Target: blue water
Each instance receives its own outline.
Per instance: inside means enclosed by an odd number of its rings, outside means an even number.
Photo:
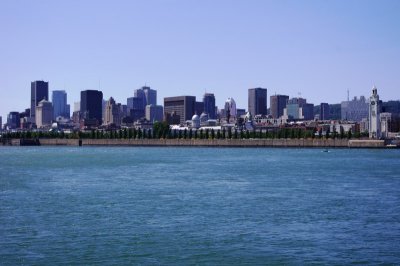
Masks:
[[[0,147],[0,265],[77,265],[99,264],[113,265],[140,264],[149,265],[206,264],[210,265],[243,264],[373,264],[385,263],[400,264],[400,150],[336,149],[325,152],[319,149],[292,149],[176,148]]]

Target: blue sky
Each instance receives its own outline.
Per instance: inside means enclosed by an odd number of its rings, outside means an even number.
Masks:
[[[0,115],[4,116],[10,111],[22,111],[30,105],[30,82],[34,80],[49,80],[50,90],[65,89],[68,93],[69,102],[79,101],[79,91],[87,89],[102,89],[105,98],[112,96],[119,102],[126,103],[126,98],[133,96],[134,89],[146,84],[158,90],[158,101],[161,105],[165,96],[194,95],[200,100],[205,91],[215,93],[218,107],[222,105],[226,98],[233,97],[241,108],[247,108],[247,89],[253,87],[266,87],[269,95],[276,93],[304,97],[314,104],[322,102],[337,103],[346,99],[348,88],[351,96],[368,95],[375,83],[382,100],[400,99],[400,1],[258,1],[254,0],[242,1],[182,1],[173,0],[153,1],[77,1],[39,1],[1,0],[0,5]]]

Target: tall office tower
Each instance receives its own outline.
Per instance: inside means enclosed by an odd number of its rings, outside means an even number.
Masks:
[[[364,118],[368,118],[369,109],[369,105],[365,97],[364,96],[360,96],[360,98],[354,97],[354,99],[350,101],[343,101],[341,104],[341,119],[344,120],[359,122]]]
[[[98,125],[102,123],[102,110],[103,94],[101,91],[93,90],[84,90],[86,91],[81,91],[80,108],[80,112],[82,120],[83,119],[97,120]]]
[[[195,108],[196,96],[178,96],[176,97],[168,97],[164,98],[164,119],[170,124],[175,124],[178,122],[183,125],[186,121],[191,119],[195,112]]]
[[[152,105],[152,104],[146,106],[146,120],[153,122],[159,121],[160,123],[163,119],[163,106],[157,105]]]
[[[274,96],[270,96],[270,113],[272,117],[272,118],[276,119],[281,117],[284,113],[284,108],[286,108],[287,101],[289,100],[289,96],[285,95],[272,95]]]
[[[227,123],[234,122],[236,121],[237,115],[236,101],[232,98],[228,98],[225,102],[224,109],[224,117],[226,118],[227,122]]]
[[[67,103],[67,93],[63,90],[54,90],[52,93],[53,114],[54,118],[55,119],[60,116],[65,118],[69,118],[70,116],[70,112],[69,107]]]
[[[35,110],[36,114],[35,117],[35,121],[38,128],[49,126],[51,126],[52,121],[54,116],[53,115],[53,107],[52,103],[46,100],[41,100]]]
[[[204,111],[204,103],[202,102],[197,102],[196,100],[195,105],[195,114],[198,114],[199,115],[203,113]]]
[[[72,111],[76,112],[79,112],[80,110],[80,102],[74,102],[74,110]]]
[[[320,120],[329,120],[330,118],[330,113],[329,104],[327,103],[321,103],[320,106]]]
[[[150,88],[150,87],[145,86],[141,88],[144,92],[146,101],[146,105],[152,105],[150,104],[157,105],[157,91]]]
[[[208,114],[209,119],[216,119],[216,112],[215,97],[213,93],[205,93],[203,97],[204,111],[204,112]]]
[[[253,115],[267,115],[267,89],[261,88],[252,88],[248,90],[248,111]]]
[[[3,128],[2,121],[2,116],[0,116],[0,130],[4,129]]]
[[[7,117],[7,128],[9,129],[13,129],[20,128],[20,119],[19,112],[10,112]]]
[[[131,98],[127,98],[127,108],[128,116],[129,116],[135,121],[145,117],[145,110],[143,107],[143,98],[141,97],[129,97]]]
[[[143,103],[143,109],[144,109],[146,105],[151,105],[149,104],[157,105],[157,91],[152,89],[151,88],[147,86],[143,86],[142,88],[135,90],[134,95],[134,97],[141,98]]]
[[[110,98],[106,103],[105,111],[104,122],[103,124],[107,125],[114,124],[114,125],[119,126],[121,123],[121,106],[120,104],[116,104],[115,100],[111,97]]]
[[[300,119],[307,120],[313,120],[314,118],[314,104],[308,103],[304,103],[300,108]]]
[[[35,111],[36,107],[40,101],[44,99],[47,101],[49,100],[48,95],[48,82],[40,81],[34,81],[32,82],[31,83],[31,106],[30,117],[31,117],[33,121],[35,117]]]
[[[379,96],[377,93],[377,88],[374,86],[372,90],[372,96],[370,97],[369,106],[369,138],[378,139],[380,139],[381,135],[380,111],[380,105]]]
[[[287,101],[286,108],[284,108],[284,116],[288,118],[286,119],[305,119],[303,116],[302,107],[307,104],[306,99],[302,98],[292,98]],[[307,111],[309,111],[308,108]]]

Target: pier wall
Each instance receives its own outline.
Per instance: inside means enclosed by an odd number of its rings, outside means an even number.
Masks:
[[[351,148],[381,148],[385,147],[384,141],[376,140],[358,140],[336,139],[213,139],[215,140],[207,139],[82,139],[80,144],[78,139],[40,139],[40,145],[61,145],[84,146],[187,146],[220,147],[310,147]]]
[[[42,139],[34,140],[12,139],[2,145],[23,146],[32,146],[36,145],[47,146],[154,146],[201,147],[293,147],[338,148],[385,148],[385,140],[359,140],[337,139],[212,139],[129,139]]]

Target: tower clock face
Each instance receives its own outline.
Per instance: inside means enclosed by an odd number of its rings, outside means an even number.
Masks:
[[[375,102],[373,101],[372,100],[371,105],[375,105]]]

